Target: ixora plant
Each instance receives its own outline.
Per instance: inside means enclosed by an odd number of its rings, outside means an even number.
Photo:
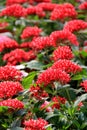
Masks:
[[[29,0],[1,0],[0,3],[0,130],[87,130],[87,4],[86,0]]]

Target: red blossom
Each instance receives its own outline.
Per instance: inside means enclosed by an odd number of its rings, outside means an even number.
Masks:
[[[80,87],[81,85],[84,89],[86,93],[87,91],[87,80],[83,80],[85,81],[81,82]]]
[[[8,100],[0,101],[0,106],[5,106],[10,107],[14,109],[20,109],[24,108],[24,104],[20,101],[16,99],[6,99]]]
[[[49,3],[41,2],[43,3],[39,3],[38,6],[39,7],[40,7],[45,11],[51,11],[58,5],[53,3]]]
[[[52,100],[54,103],[52,107],[53,108],[61,109],[60,108],[61,104],[65,104],[66,100],[65,98],[58,96],[56,96],[52,98]]]
[[[40,17],[44,17],[45,15],[45,13],[41,7],[35,6],[31,6],[26,9],[27,13],[27,15],[38,15]]]
[[[27,2],[29,0],[7,0],[6,3],[7,7],[9,5],[17,4],[21,4]]]
[[[25,128],[24,130],[46,130],[45,126],[49,125],[47,124],[49,123],[45,120],[41,118],[36,119],[38,120],[30,119],[29,120],[24,122]]]
[[[45,86],[55,81],[58,81],[64,84],[68,83],[70,81],[70,77],[69,74],[68,74],[60,69],[61,68],[56,69],[58,68],[55,69],[49,68],[43,72],[39,75],[36,83],[39,84],[44,84]]]
[[[41,50],[47,47],[55,46],[55,42],[53,38],[47,36],[45,37],[38,37],[33,39],[30,46],[31,46],[32,49],[37,50]]]
[[[26,9],[24,8],[19,4],[14,4],[12,5],[7,7],[1,11],[0,16],[8,16],[21,17],[25,17],[27,14]]]
[[[4,36],[0,36],[0,51],[1,53],[4,49],[9,48],[17,48],[18,47],[18,43],[14,40],[9,38],[10,37]]]
[[[48,93],[40,87],[38,86],[31,86],[29,90],[31,93],[32,97],[34,97],[39,100],[41,100],[48,97]]]
[[[82,2],[84,3],[80,4],[79,9],[83,10],[87,10],[87,2]]]
[[[56,31],[52,32],[50,36],[52,40],[53,38],[56,44],[59,43],[60,45],[61,42],[65,44],[67,44],[69,42],[73,44],[74,45],[78,46],[79,44],[77,38],[74,34],[67,30],[59,30],[61,31]],[[67,40],[68,40],[68,41],[67,42]]]
[[[36,26],[32,27],[26,27],[23,31],[21,35],[21,38],[24,39],[36,36],[40,36],[38,35],[43,31],[41,29]]]
[[[52,65],[53,70],[54,69],[61,69],[61,70],[66,72],[67,73],[73,73],[74,74],[81,71],[82,69],[79,65],[69,60],[63,59],[61,59],[57,61]]]
[[[53,11],[52,11],[50,19],[53,20],[58,20],[56,19],[62,20],[68,17],[72,18],[76,18],[77,14],[77,11],[76,13],[75,9],[73,5],[69,3],[64,3],[66,4],[60,4],[56,6],[56,9],[55,7]]]
[[[0,85],[0,98],[8,98],[13,96],[22,91],[23,89],[22,85],[18,82],[8,81],[3,81],[5,82],[1,82]]]
[[[86,22],[82,20],[73,20],[71,21],[70,21],[65,24],[64,29],[69,30],[71,32],[82,30],[87,28],[87,22]]]
[[[11,80],[20,81],[22,78],[22,73],[13,66],[7,65],[6,66],[0,67],[0,80]]]
[[[12,51],[11,52],[6,54],[3,56],[3,60],[7,62],[7,64],[14,65],[15,65],[22,62],[27,61],[28,61],[35,58],[36,57],[33,51],[32,50],[28,52],[23,51],[25,50],[20,49],[16,49]]]
[[[69,60],[73,58],[74,56],[69,46],[59,46],[55,51],[54,49],[53,56],[53,60],[56,61],[59,59],[65,59]]]
[[[31,42],[24,42],[20,44],[20,48],[31,48]]]

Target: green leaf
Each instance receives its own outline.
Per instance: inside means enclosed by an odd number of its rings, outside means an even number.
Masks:
[[[5,106],[0,106],[0,113],[4,112],[9,108]]]
[[[25,63],[26,67],[30,69],[41,70],[43,69],[43,64],[40,62],[36,60],[33,60],[27,63]]]
[[[87,99],[87,94],[84,94],[78,97],[78,98],[74,103],[75,108],[77,106],[78,106],[79,103]]]
[[[22,80],[22,84],[26,90],[27,89],[28,89],[30,85],[31,85],[33,81],[35,76],[36,76],[37,72],[33,71],[34,72],[29,73],[29,75]]]

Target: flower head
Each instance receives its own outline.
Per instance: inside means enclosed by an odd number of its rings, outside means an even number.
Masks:
[[[84,3],[80,4],[79,9],[83,10],[87,10],[87,2],[82,2]]]
[[[53,20],[58,20],[56,19],[61,20],[62,20],[68,17],[73,18],[75,18],[77,15],[77,11],[76,13],[75,9],[73,5],[69,3],[64,3],[66,4],[60,4],[55,7],[51,14],[51,15],[50,19]]]
[[[24,104],[20,101],[16,99],[8,99],[6,100],[0,101],[0,106],[5,106],[10,107],[14,109],[20,109],[24,108]]]
[[[1,82],[0,85],[0,98],[8,98],[13,96],[17,94],[17,93],[22,91],[23,89],[22,85],[18,82],[8,81],[3,81],[5,82]]]
[[[4,36],[0,36],[0,52],[1,52],[7,48],[17,48],[18,47],[18,43],[14,40],[9,38],[10,37]]]
[[[25,128],[25,130],[46,130],[45,127],[46,126],[48,125],[48,122],[41,118],[36,119],[38,120],[31,119],[27,121],[24,122]]]
[[[0,80],[11,80],[20,81],[22,78],[22,73],[17,69],[13,66],[9,65],[5,65],[7,66],[0,67]]]
[[[73,58],[74,56],[70,48],[68,47],[70,46],[59,46],[55,51],[54,49],[53,56],[54,61],[57,61],[59,59],[68,59],[69,60]]]
[[[11,52],[4,55],[3,58],[4,61],[7,61],[7,64],[14,65],[15,65],[24,61],[28,61],[35,58],[36,57],[33,51],[32,50],[28,52],[23,51],[25,50],[20,49],[16,49],[12,51]]]
[[[24,8],[19,4],[14,4],[10,6],[7,6],[6,8],[1,11],[0,16],[11,16],[19,18],[20,17],[25,17],[27,13],[26,14],[26,9]]]
[[[57,42],[59,45],[62,41],[63,44],[66,44],[70,42],[72,44],[78,46],[79,44],[76,36],[72,33],[66,29],[67,30],[63,29],[65,30],[56,31],[52,32],[50,36],[52,40],[53,38],[56,44],[57,47]]]
[[[60,108],[61,104],[65,104],[66,100],[65,98],[58,96],[56,96],[52,98],[52,100],[54,103],[52,107],[53,108],[61,109]]]
[[[55,69],[49,68],[43,72],[39,75],[36,83],[38,84],[42,84],[47,85],[55,81],[58,81],[64,84],[68,83],[70,81],[70,77],[69,74],[68,74],[60,69],[61,68],[56,69],[58,68]]]
[[[87,28],[87,22],[86,22],[82,20],[73,20],[71,21],[70,21],[65,24],[64,29],[69,30],[71,32],[82,30]]]
[[[26,27],[23,31],[21,35],[21,37],[22,39],[29,38],[33,36],[34,38],[34,36],[38,36],[42,30],[36,26],[32,27]]]
[[[73,73],[74,74],[81,71],[82,69],[79,65],[69,60],[63,59],[59,59],[61,60],[56,61],[52,66],[51,68],[56,69],[61,69],[61,70],[66,72],[67,73]]]

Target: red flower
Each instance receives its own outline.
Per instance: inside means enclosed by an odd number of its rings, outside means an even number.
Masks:
[[[60,108],[61,104],[65,104],[66,100],[65,98],[58,96],[56,98],[56,96],[52,98],[52,100],[54,103],[52,107],[53,108],[61,109]]]
[[[53,56],[54,61],[57,61],[59,59],[68,59],[69,60],[73,58],[74,56],[70,48],[68,47],[70,46],[59,46],[55,51],[54,49]]]
[[[45,37],[38,37],[33,39],[30,46],[31,46],[32,49],[37,50],[41,50],[47,47],[55,46],[55,42],[53,38],[47,36]]]
[[[43,3],[39,3],[38,6],[39,7],[46,11],[51,11],[58,5],[53,3],[49,3],[41,2]]]
[[[74,74],[81,71],[82,69],[80,66],[73,62],[69,60],[63,59],[62,61],[61,59],[57,61],[52,65],[52,67],[50,68],[55,69],[61,69],[61,70],[66,72],[67,73],[74,73]]]
[[[87,22],[86,22],[82,20],[73,20],[71,21],[70,21],[65,24],[64,29],[69,30],[71,32],[82,30],[87,28]]]
[[[12,4],[14,5],[9,6],[2,10],[0,16],[8,16],[21,17],[25,17],[27,13],[26,14],[26,9],[21,6],[22,5],[16,4]]]
[[[17,94],[17,93],[22,91],[23,89],[22,85],[18,82],[8,81],[3,81],[5,82],[1,82],[0,85],[0,98],[8,98],[13,96]]]
[[[68,17],[72,18],[76,18],[77,14],[77,11],[76,13],[75,9],[73,5],[69,3],[64,3],[66,4],[60,4],[56,6],[56,9],[55,7],[53,11],[52,11],[50,19],[53,20],[58,20],[56,19],[62,20]]]
[[[6,63],[8,64],[15,65],[24,61],[28,61],[35,58],[36,57],[33,51],[25,52],[24,50],[20,49],[16,49],[12,51],[11,52],[4,55],[3,60],[8,62]]]
[[[84,3],[80,4],[79,9],[83,10],[87,10],[87,2],[82,2]]]
[[[13,66],[5,65],[7,66],[1,67],[0,68],[0,80],[13,80],[20,81],[22,78],[22,73]]]
[[[0,101],[0,106],[5,106],[10,107],[14,109],[20,109],[24,108],[24,104],[20,101],[16,99],[7,99],[9,100]]]
[[[29,0],[7,0],[6,3],[7,7],[8,5],[19,4],[24,3],[28,1]]]
[[[21,35],[21,38],[24,39],[29,38],[33,36],[34,38],[34,36],[38,36],[41,32],[42,30],[36,26],[32,27],[26,27],[23,31]]]
[[[9,38],[10,37],[4,36],[0,36],[0,51],[1,53],[4,49],[9,48],[17,48],[18,47],[18,43],[14,40]]]
[[[56,31],[52,32],[50,36],[52,40],[53,38],[56,44],[58,43],[59,45],[61,42],[65,44],[69,43],[69,42],[73,44],[74,45],[78,46],[79,44],[77,38],[74,34],[67,30],[59,30],[61,31]],[[68,41],[67,42],[67,40],[68,40]]]
[[[40,87],[38,86],[31,86],[29,90],[31,93],[32,97],[34,97],[39,100],[43,99],[48,97],[48,93]]]
[[[24,122],[25,128],[25,130],[46,130],[45,126],[49,125],[48,124],[48,122],[41,118],[36,119],[38,120],[30,119],[29,120]]]
[[[31,6],[26,9],[27,10],[27,14],[30,15],[38,15],[40,17],[44,17],[45,15],[45,13],[41,7],[35,6]]]
[[[31,48],[31,42],[24,42],[20,44],[20,48]]]
[[[87,91],[87,80],[83,80],[85,81],[81,82],[80,86],[82,86],[85,90],[86,93]]]
[[[55,69],[49,68],[43,72],[39,75],[36,83],[38,84],[42,84],[47,85],[52,82],[57,81],[58,81],[64,84],[68,83],[70,81],[70,77],[69,74],[68,74],[60,69],[61,68],[56,69],[58,68]]]

